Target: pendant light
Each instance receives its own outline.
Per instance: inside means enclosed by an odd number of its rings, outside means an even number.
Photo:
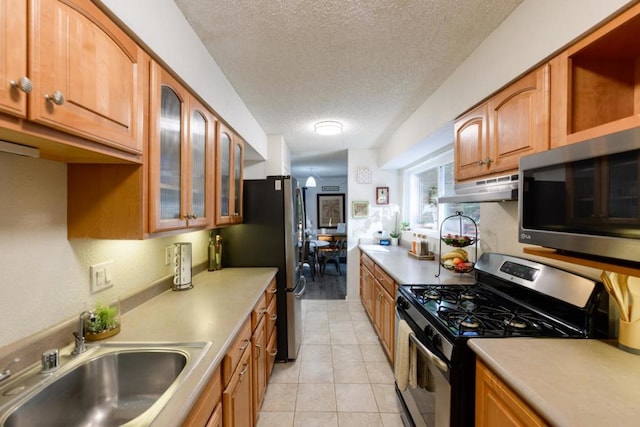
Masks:
[[[311,173],[309,177],[307,179],[305,184],[305,188],[306,187],[312,188],[317,186],[316,181],[314,177],[313,176],[313,170],[311,167]]]

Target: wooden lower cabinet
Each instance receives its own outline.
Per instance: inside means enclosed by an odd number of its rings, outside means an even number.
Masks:
[[[252,372],[253,394],[253,403],[254,423],[257,422],[258,415],[266,389],[268,377],[267,376],[266,327],[266,319],[263,315],[252,336]]]
[[[223,427],[222,402],[219,402],[215,408],[214,411],[208,421],[206,425],[206,427]]]
[[[372,322],[381,341],[384,350],[392,364],[394,360],[395,322],[395,295],[397,287],[397,283],[366,255],[362,253],[361,257],[360,274],[360,294],[363,305]]]
[[[251,358],[252,352],[248,346],[244,351],[236,369],[229,382],[223,392],[223,427],[250,427],[254,425],[254,418],[252,408],[252,367]]]
[[[221,406],[222,380],[220,366],[215,371],[196,403],[193,407],[189,415],[183,424],[183,427],[202,427],[221,426],[222,404]]]
[[[476,427],[521,427],[544,426],[548,425],[542,418],[519,397],[482,362],[477,360],[476,381],[476,408],[475,423]]]

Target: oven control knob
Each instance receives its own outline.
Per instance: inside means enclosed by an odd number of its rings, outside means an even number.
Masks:
[[[432,337],[432,342],[434,346],[440,349],[442,348],[442,340],[439,334]]]
[[[399,296],[397,300],[397,303],[398,307],[404,310],[407,310],[409,307],[409,302],[404,297],[400,296]]]
[[[425,325],[424,331],[427,336],[427,337],[431,337],[434,333],[433,328],[431,325],[427,325],[426,327]]]

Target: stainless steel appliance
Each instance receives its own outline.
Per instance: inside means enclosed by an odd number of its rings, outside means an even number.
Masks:
[[[636,128],[583,142],[524,157],[520,160],[519,187],[519,241],[560,250],[636,262],[640,262],[640,129]]]
[[[179,242],[175,244],[175,274],[172,289],[177,291],[190,289],[193,287],[192,282],[192,244],[189,242]]]
[[[224,242],[222,260],[223,267],[259,267],[270,266],[279,268],[276,275],[277,287],[277,331],[278,349],[276,360],[283,361],[295,359],[299,350],[302,335],[301,298],[305,290],[305,279],[302,273],[299,240],[303,238],[304,208],[302,193],[295,179],[288,176],[270,176],[265,179],[257,180],[243,180],[243,223],[223,228],[220,233]]]
[[[396,348],[396,358],[404,351],[415,352],[416,356],[409,363],[414,380],[406,382],[396,381],[396,389],[404,410],[403,417],[405,425],[423,427],[474,426],[475,356],[465,341],[472,338],[549,337],[578,338],[609,337],[608,297],[601,283],[554,267],[521,258],[495,253],[483,253],[476,265],[476,284],[454,285],[407,284],[399,287],[396,303],[397,327],[404,321],[409,328],[409,339],[403,340],[400,334],[402,327],[398,327],[397,344],[405,342],[408,348]],[[396,363],[396,379],[401,377],[399,363]]]

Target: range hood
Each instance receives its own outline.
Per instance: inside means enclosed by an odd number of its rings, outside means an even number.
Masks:
[[[454,194],[446,195],[438,198],[438,203],[470,203],[493,202],[512,201],[518,199],[518,174],[514,174],[461,183],[454,186]]]

